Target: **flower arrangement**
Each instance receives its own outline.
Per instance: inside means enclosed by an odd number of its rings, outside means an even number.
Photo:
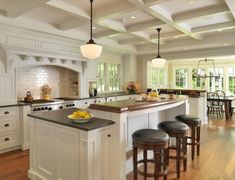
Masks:
[[[129,82],[128,87],[127,85],[127,89],[130,95],[131,94],[136,93],[137,89],[134,82]]]

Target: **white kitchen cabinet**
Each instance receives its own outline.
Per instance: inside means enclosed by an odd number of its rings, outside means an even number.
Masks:
[[[129,93],[129,95],[117,96],[117,100],[123,100],[130,99],[134,99],[138,97],[140,95],[134,94],[130,95]]]
[[[20,125],[20,141],[21,149],[24,150],[29,149],[29,117],[26,115],[30,114],[30,106],[20,106],[19,109]]]
[[[13,102],[14,104],[16,101],[16,96],[15,92],[16,94],[15,87],[14,76],[10,74],[0,74],[0,104],[8,104]]]
[[[106,102],[110,102],[115,101],[117,100],[116,96],[111,96],[113,97],[107,97]]]
[[[31,132],[30,141],[30,164],[29,177],[33,180],[51,180],[55,179],[66,180],[108,180],[112,179],[112,175],[113,137],[112,131],[113,127],[111,126],[106,127],[90,131],[85,131],[37,119],[30,119],[30,134]]]
[[[87,62],[86,69],[86,74],[88,78],[88,81],[97,81],[98,75],[98,61],[92,60],[91,60]]]
[[[112,147],[113,137],[112,129],[111,128],[107,128],[99,132],[98,140],[99,148],[98,153],[99,151],[99,155],[98,155],[100,159],[98,161],[100,169],[101,176],[100,174],[100,176],[102,180],[108,180],[112,179],[112,168],[111,170],[112,164],[112,159],[113,153],[111,147]]]
[[[19,139],[19,113],[17,105],[16,107],[6,107],[0,108],[0,152],[5,152],[14,149],[18,148],[19,144],[20,144]]]

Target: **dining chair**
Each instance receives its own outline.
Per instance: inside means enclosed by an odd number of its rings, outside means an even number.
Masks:
[[[208,92],[207,94],[207,98],[214,99],[215,99],[215,100],[207,100],[207,113],[209,114],[214,113],[212,114],[216,113],[217,117],[220,115],[222,115],[223,110],[223,106],[220,105],[222,104],[218,101],[216,101],[217,98],[218,100],[220,98],[218,94],[214,92]]]

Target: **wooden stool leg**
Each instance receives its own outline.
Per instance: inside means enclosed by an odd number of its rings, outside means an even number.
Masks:
[[[160,164],[161,159],[160,152],[159,151],[155,151],[154,149],[154,159],[155,163],[154,161],[155,167],[154,173],[155,177],[154,175],[154,180],[158,180],[159,177],[160,167],[161,162]]]
[[[201,126],[197,127],[197,156],[201,155],[200,154],[200,127]]]
[[[138,177],[137,172],[137,158],[138,160],[137,155],[137,149],[134,145],[133,152],[133,164],[134,168],[133,166],[134,176],[134,180],[137,180],[138,179],[137,175]]]
[[[192,160],[194,160],[195,148],[195,135],[196,131],[195,133],[195,127],[192,127],[191,130],[191,139],[192,137],[191,141],[192,139],[191,145],[192,143],[191,148],[192,148],[191,152]]]
[[[144,180],[147,180],[147,150],[145,150],[143,151],[144,165]]]
[[[169,149],[168,148],[164,150],[163,151],[164,155],[163,153],[163,170],[164,172],[168,170],[167,169],[168,164],[166,163],[169,163],[169,153],[168,155]],[[163,180],[167,180],[167,171],[166,173],[163,177]]]
[[[180,176],[180,161],[181,147],[181,138],[177,137],[176,138],[176,165],[177,177],[179,180]]]
[[[187,138],[185,138],[187,137],[183,138],[183,143],[182,141],[183,145],[183,163],[184,171],[188,170],[187,169]]]

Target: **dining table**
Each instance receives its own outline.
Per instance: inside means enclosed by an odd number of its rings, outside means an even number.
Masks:
[[[223,102],[224,104],[225,116],[226,120],[230,120],[233,113],[232,101],[235,100],[235,97],[231,96],[227,96],[229,97],[223,97],[215,98],[213,97],[207,98],[207,101],[214,102],[214,101],[219,102]]]

